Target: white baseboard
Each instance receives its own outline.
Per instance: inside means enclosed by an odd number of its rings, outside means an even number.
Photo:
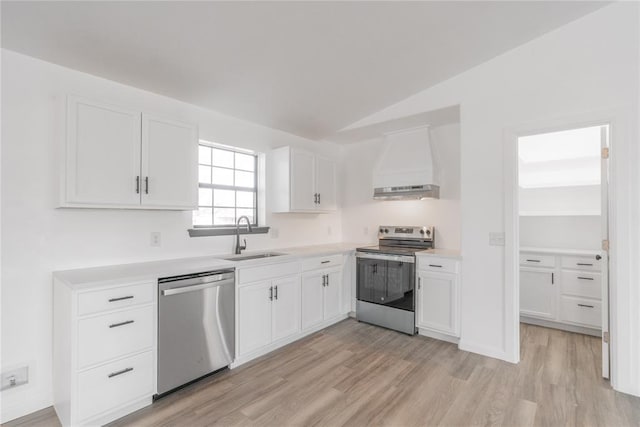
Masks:
[[[572,332],[598,337],[602,336],[601,330],[597,329],[573,325],[563,323],[540,319],[533,318],[521,315],[519,320],[523,323],[529,324]]]
[[[255,359],[271,352],[291,343],[341,321],[348,318],[350,316],[345,313],[323,322],[289,337],[278,341],[255,351],[239,357],[230,365],[230,369],[234,369]]]
[[[456,344],[459,344],[459,337],[456,337],[438,332],[427,329],[422,328],[418,328],[418,334],[424,336]]]

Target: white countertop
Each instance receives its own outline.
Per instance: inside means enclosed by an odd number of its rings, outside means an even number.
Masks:
[[[416,256],[427,256],[432,257],[449,258],[461,260],[462,258],[461,254],[459,250],[443,249],[436,249],[438,248],[417,252],[416,251]]]
[[[285,255],[248,260],[237,261],[221,259],[234,256],[229,254],[216,254],[208,256],[176,259],[88,268],[62,271],[57,271],[53,273],[54,278],[75,290],[87,289],[92,287],[105,286],[126,282],[157,281],[158,278],[210,271],[234,267],[239,268],[250,265],[269,264],[290,261],[307,257],[350,252],[362,244],[344,243],[321,245],[276,249],[269,249],[261,251],[246,252],[241,255],[249,255],[267,252],[284,253]]]
[[[553,248],[531,247],[521,247],[519,252],[528,252],[548,254],[571,255],[584,255],[589,256],[602,255],[603,251],[599,250],[578,249],[566,248]]]

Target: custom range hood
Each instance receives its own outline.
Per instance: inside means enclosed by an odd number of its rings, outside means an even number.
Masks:
[[[417,128],[413,128],[385,134],[383,148],[373,173],[373,198],[377,200],[439,199],[439,188],[433,153],[430,141],[430,134],[428,125]]]

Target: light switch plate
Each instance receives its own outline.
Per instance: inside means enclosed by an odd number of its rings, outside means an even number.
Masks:
[[[504,246],[505,244],[505,233],[503,232],[490,232],[489,235],[489,244],[492,246]]]

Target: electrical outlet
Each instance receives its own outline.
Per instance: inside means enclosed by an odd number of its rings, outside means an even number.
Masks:
[[[161,245],[161,233],[159,232],[151,232],[150,237],[150,245],[153,247],[160,247]]]
[[[28,367],[24,366],[13,370],[2,373],[1,378],[1,383],[0,390],[4,390],[20,386],[28,383]]]
[[[489,244],[492,246],[504,246],[505,244],[505,233],[503,232],[490,232],[489,235]]]
[[[273,228],[273,226],[270,230],[270,234],[271,238],[276,239],[279,237],[279,230],[277,228]]]

